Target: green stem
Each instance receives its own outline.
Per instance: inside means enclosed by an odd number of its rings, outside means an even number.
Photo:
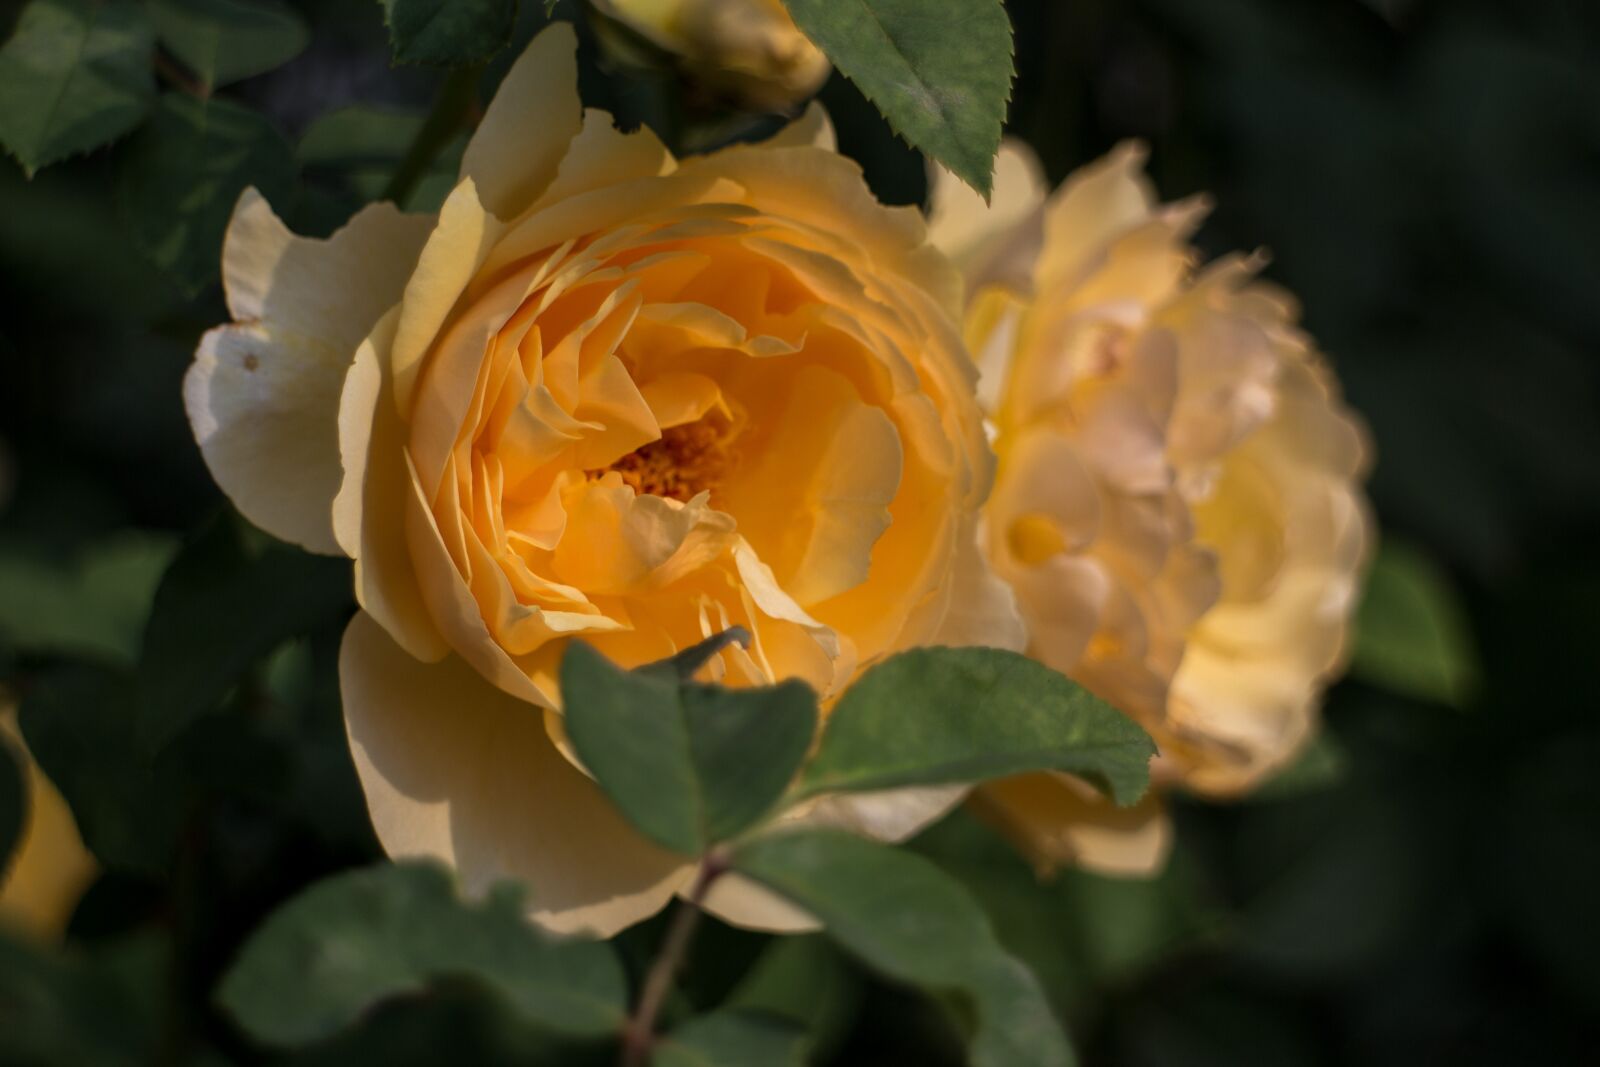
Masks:
[[[209,100],[212,91],[211,87],[192,75],[163,51],[157,50],[154,54],[153,61],[154,69],[159,78],[185,93],[202,101]]]
[[[702,863],[698,877],[688,897],[678,905],[659,950],[646,977],[639,1001],[623,1032],[620,1067],[646,1067],[653,1043],[656,1020],[671,990],[674,979],[683,964],[701,915],[702,905],[712,884],[727,869],[720,859],[707,857]]]
[[[412,141],[381,197],[403,208],[440,152],[466,123],[476,104],[478,85],[483,69],[480,64],[452,70],[441,85],[432,110]]]

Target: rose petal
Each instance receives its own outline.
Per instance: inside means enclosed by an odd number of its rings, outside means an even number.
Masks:
[[[235,323],[206,333],[183,383],[184,404],[203,456],[219,484],[243,514],[265,530],[316,552],[336,554],[341,550],[332,528],[331,507],[342,477],[336,418],[344,378],[357,348],[379,317],[397,301],[431,227],[428,218],[402,215],[391,204],[370,204],[326,241],[292,235],[256,190],[247,188],[238,201],[224,244],[222,273]]]
[[[648,842],[629,827],[593,782],[565,761],[548,738],[540,710],[492,688],[457,658],[426,665],[407,655],[363,612],[350,623],[341,651],[340,671],[351,750],[379,839],[393,858],[431,857],[455,866],[469,892],[482,893],[502,878],[524,881],[530,918],[551,930],[608,936],[658,911],[693,873],[692,865]]]
[[[1002,144],[995,161],[992,193],[987,200],[944,167],[930,166],[931,186],[929,197],[929,240],[951,258],[967,281],[969,294],[986,285],[998,284],[1025,289],[1042,240],[1039,213],[1045,201],[1047,187],[1041,164],[1026,143],[1008,137]]]
[[[411,491],[411,477],[404,461],[404,431],[394,404],[384,356],[392,340],[398,316],[397,308],[384,317],[360,346],[345,382],[338,417],[344,478],[333,505],[334,531],[343,550],[355,559],[356,600],[414,657],[432,662],[442,658],[449,648],[427,611],[410,555],[403,523],[394,519],[403,514]]]
[[[554,22],[536,36],[508,71],[466,148],[461,165],[461,177],[474,180],[485,205],[501,219],[513,218],[536,200],[556,176],[562,160],[582,127],[583,113],[577,90],[576,35],[570,22]]]
[[[1165,864],[1172,842],[1172,824],[1158,795],[1152,792],[1132,807],[1120,808],[1082,781],[1064,774],[1036,773],[987,783],[974,792],[974,809],[1011,839],[1043,872],[1071,863],[1105,875],[1124,877],[1150,877]]]

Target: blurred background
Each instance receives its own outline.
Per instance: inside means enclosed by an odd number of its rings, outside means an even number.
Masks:
[[[1291,288],[1377,442],[1371,492],[1384,530],[1351,675],[1329,694],[1325,736],[1302,762],[1251,800],[1226,807],[1179,801],[1178,847],[1158,881],[1121,882],[1068,871],[1045,883],[986,829],[958,814],[915,846],[970,885],[1011,949],[1036,968],[1089,1065],[1590,1063],[1600,1042],[1600,725],[1592,673],[1600,632],[1600,12],[1593,0],[1009,0],[1019,63],[1009,131],[1034,145],[1054,182],[1128,136],[1149,141],[1153,179],[1168,199],[1207,189],[1220,205],[1199,239],[1208,253],[1267,247],[1271,278]],[[321,876],[379,858],[344,742],[333,659],[349,605],[346,563],[307,558],[242,527],[211,484],[182,414],[178,384],[201,331],[227,318],[215,278],[220,232],[247,174],[301,232],[327,232],[391,184],[447,76],[425,67],[395,67],[374,0],[303,0],[309,44],[285,65],[224,87],[238,134],[225,144],[175,150],[173,124],[153,121],[119,144],[25,177],[13,159],[0,160],[0,687],[100,863],[59,940],[16,928],[0,934],[0,1064],[371,1062],[562,1063],[483,991],[449,985],[386,1007],[334,1042],[286,1056],[253,1046],[211,1004],[211,989],[243,938],[274,907]],[[691,962],[684,998],[699,1007],[783,981],[812,988],[827,1024],[823,1063],[959,1063],[959,1044],[936,1006],[870,979],[818,941],[789,944],[712,925]],[[762,128],[687,92],[673,76],[607,66],[584,31],[583,96],[685,148]],[[926,191],[921,161],[837,75],[822,91],[841,138],[884,200],[917,204]],[[449,188],[459,137],[408,183],[407,207],[430,209]],[[544,19],[542,2],[522,0],[515,43],[482,71],[483,95]],[[13,763],[0,760],[0,838],[14,835],[21,788]],[[621,938],[630,967],[643,968],[662,932],[658,919]],[[0,35],[22,5],[0,4]],[[572,0],[556,16],[584,19]]]

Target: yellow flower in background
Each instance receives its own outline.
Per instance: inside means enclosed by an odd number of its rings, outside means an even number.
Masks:
[[[6,746],[21,772],[26,791],[21,835],[7,864],[0,872],[0,929],[50,940],[61,936],[81,896],[95,877],[98,866],[83,844],[68,805],[29,754],[17,727],[15,706],[0,706],[0,745]]]
[[[557,668],[568,641],[579,637],[626,666],[652,662],[736,624],[755,635],[749,651],[730,646],[711,666],[730,685],[801,677],[827,697],[865,664],[900,648],[931,643],[1021,645],[1014,603],[974,547],[993,464],[958,328],[960,278],[928,240],[920,212],[877,204],[817,109],[770,141],[677,161],[647,129],[620,134],[607,114],[579,107],[572,29],[560,23],[541,33],[512,69],[464,155],[461,180],[436,217],[405,216],[386,204],[369,206],[326,242],[293,236],[253,190],[242,197],[225,240],[223,274],[233,323],[206,334],[184,385],[186,407],[208,466],[242,513],[269,531],[315,551],[353,556],[360,611],[345,635],[340,670],[348,733],[377,833],[392,856],[432,856],[453,864],[473,891],[509,876],[527,882],[532,917],[553,929],[611,932],[660,908],[695,872],[630,829],[569,756],[558,707]],[[825,803],[813,814],[885,837],[903,836],[959,798],[948,791]],[[708,904],[735,922],[790,927],[802,918],[733,879],[720,880]]]
[[[980,392],[994,425],[1000,470],[983,529],[987,555],[1014,590],[1030,634],[1030,655],[1076,679],[1137,719],[1159,743],[1155,779],[1221,797],[1246,791],[1294,757],[1313,729],[1322,688],[1342,664],[1349,622],[1371,536],[1361,484],[1366,464],[1365,435],[1310,341],[1296,328],[1297,308],[1285,293],[1256,279],[1257,261],[1232,256],[1197,271],[1189,240],[1207,209],[1199,199],[1161,207],[1142,172],[1143,150],[1129,145],[1075,174],[1047,199],[1037,163],[1022,145],[1002,149],[992,208],[947,174],[937,179],[930,224],[934,239],[959,263],[969,282],[967,338],[983,373]],[[976,803],[1043,867],[1073,861],[1114,873],[1148,873],[1163,860],[1171,836],[1157,795],[1121,811],[1067,776],[1035,775],[985,785]]]
[[[590,0],[598,13],[672,56],[698,83],[738,98],[751,108],[786,111],[818,92],[832,69],[824,54],[796,27],[781,0]],[[619,55],[631,51],[615,32],[602,32],[600,39]]]

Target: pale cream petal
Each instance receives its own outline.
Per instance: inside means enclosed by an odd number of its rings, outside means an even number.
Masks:
[[[631,829],[593,782],[561,756],[547,735],[541,710],[492,688],[456,657],[428,665],[411,658],[362,612],[347,629],[340,657],[341,686],[351,750],[378,837],[391,857],[432,857],[456,867],[468,892],[481,893],[505,878],[525,882],[530,919],[553,931],[608,936],[658,911],[692,875],[694,866],[652,844]]]
[[[999,415],[1017,352],[1018,337],[1027,303],[1004,286],[984,286],[975,293],[969,293],[969,303],[963,329],[966,342],[979,374],[976,392],[981,410],[991,418]]]
[[[473,135],[462,158],[461,176],[475,181],[483,203],[500,219],[509,219],[521,213],[539,197],[554,179],[570,144],[582,128],[582,110],[577,90],[576,35],[570,22],[554,22],[533,39],[508,72]]]
[[[430,617],[419,587],[402,520],[413,487],[404,456],[404,434],[385,370],[398,316],[398,308],[385,315],[359,348],[344,385],[338,419],[344,478],[333,505],[334,531],[343,550],[354,559],[357,600],[413,657],[437,662],[449,648]]]
[[[1078,666],[1100,623],[1101,615],[1112,593],[1113,579],[1099,560],[1060,554],[1036,565],[1010,572],[1010,578],[1030,634],[1030,653],[1050,668],[1069,674]]]
[[[972,788],[965,784],[948,785],[880,791],[871,793],[830,795],[822,798],[798,821],[842,828],[872,839],[892,843],[905,841],[959,805]]]
[[[253,188],[240,196],[224,245],[223,276],[234,323],[205,334],[183,384],[184,404],[201,451],[218,484],[247,518],[274,535],[317,552],[336,555],[340,550],[332,529],[331,505],[341,479],[337,421],[339,394],[356,349],[381,314],[397,301],[432,225],[426,217],[403,215],[388,203],[368,205],[326,241],[301,238],[290,232]]]
[[[1036,562],[1039,551],[1021,542],[1028,524],[1046,520],[1059,541],[1049,553],[1080,550],[1092,543],[1101,531],[1103,509],[1097,482],[1076,442],[1046,426],[1025,432],[1007,446],[1004,468],[989,506],[996,542],[992,547],[998,558],[1016,558],[1025,563]]]
[[[1157,874],[1164,865],[1172,845],[1172,823],[1158,794],[1151,792],[1134,805],[1122,809],[1081,780],[1063,774],[1037,773],[986,783],[973,793],[973,810],[1007,836],[1045,874],[1062,865],[1077,865],[1102,874],[1127,877],[1148,877]]]
[[[812,146],[832,152],[837,150],[837,141],[835,129],[827,110],[820,102],[814,100],[808,104],[802,115],[786,125],[764,143],[776,147]]]
[[[1039,292],[1051,292],[1078,279],[1084,270],[1102,259],[1110,242],[1118,235],[1149,220],[1155,210],[1157,195],[1142,170],[1148,152],[1141,143],[1125,142],[1103,158],[1073,173],[1051,197],[1045,209],[1045,244],[1035,268],[1035,283]]]
[[[1029,638],[1012,588],[994,572],[980,547],[978,534],[970,529],[962,535],[951,580],[953,587],[948,613],[932,640],[932,644],[953,647],[975,646],[1000,648],[1020,652],[1026,648]]]
[[[441,209],[436,226],[428,240],[405,287],[401,315],[390,355],[396,402],[403,414],[411,412],[413,395],[424,361],[455,306],[505,228],[484,207],[472,177],[468,176],[450,193]]]
[[[987,284],[1001,284],[1018,288],[1025,287],[1042,239],[1041,211],[1048,190],[1042,167],[1033,151],[1022,141],[1010,138],[1003,141],[995,162],[992,193],[987,203],[980,194],[943,167],[930,163],[929,240],[954,261],[972,291]]]
[[[559,166],[556,178],[536,201],[542,204],[551,203],[602,187],[636,179],[654,177],[669,173],[677,166],[670,153],[646,124],[628,133],[617,129],[612,114],[598,109],[585,109],[580,132],[571,142]]]
[[[712,885],[703,902],[703,908],[724,921],[745,929],[775,933],[806,933],[821,929],[821,923],[808,913],[764,887],[740,875],[731,873],[720,876]]]

